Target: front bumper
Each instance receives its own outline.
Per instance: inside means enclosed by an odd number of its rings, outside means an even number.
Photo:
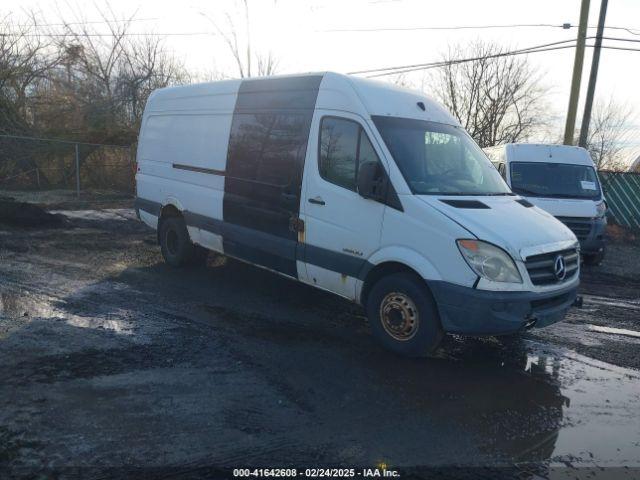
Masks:
[[[592,228],[590,233],[585,239],[580,239],[581,253],[584,254],[596,254],[604,250],[605,244],[605,231],[607,223],[605,217],[593,219]]]
[[[442,325],[446,332],[468,335],[498,335],[514,333],[529,327],[544,327],[562,320],[577,298],[577,283],[551,292],[540,293],[532,292],[504,292],[480,290],[440,281],[432,281],[428,283],[437,303]]]
[[[579,240],[582,254],[596,254],[604,250],[605,244],[605,231],[607,223],[606,217],[589,218],[573,217],[555,217],[559,220],[564,223],[567,227],[571,229]]]

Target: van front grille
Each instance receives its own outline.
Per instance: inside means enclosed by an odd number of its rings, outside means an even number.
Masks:
[[[579,267],[579,251],[575,248],[569,249],[531,256],[526,259],[525,263],[530,279],[534,285],[547,285],[563,283],[573,278]],[[559,255],[564,259],[565,272],[564,277],[556,275],[556,261]]]
[[[592,224],[590,218],[571,217],[555,217],[560,221],[566,225],[576,236],[580,240],[587,239],[591,232]]]

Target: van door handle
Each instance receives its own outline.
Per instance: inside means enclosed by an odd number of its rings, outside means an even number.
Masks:
[[[313,198],[309,198],[308,201],[310,203],[320,205],[324,205],[326,204],[324,200],[319,196],[317,196]]]

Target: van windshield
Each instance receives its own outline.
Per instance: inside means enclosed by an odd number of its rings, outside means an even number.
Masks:
[[[549,197],[555,198],[600,199],[600,187],[596,173],[593,167],[584,165],[538,162],[512,162],[510,166],[511,176],[511,183],[513,191],[526,196]]]
[[[444,124],[420,120],[393,117],[373,116],[373,120],[382,137],[410,188],[414,194],[465,195],[512,195],[511,191],[498,172],[481,150],[463,129]]]

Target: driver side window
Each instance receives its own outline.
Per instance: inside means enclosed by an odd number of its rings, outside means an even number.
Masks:
[[[318,168],[322,178],[331,183],[353,191],[357,191],[357,177],[359,165],[366,162],[378,162],[379,158],[374,149],[366,133],[360,125],[355,121],[334,117],[324,117],[321,122],[319,144]]]

